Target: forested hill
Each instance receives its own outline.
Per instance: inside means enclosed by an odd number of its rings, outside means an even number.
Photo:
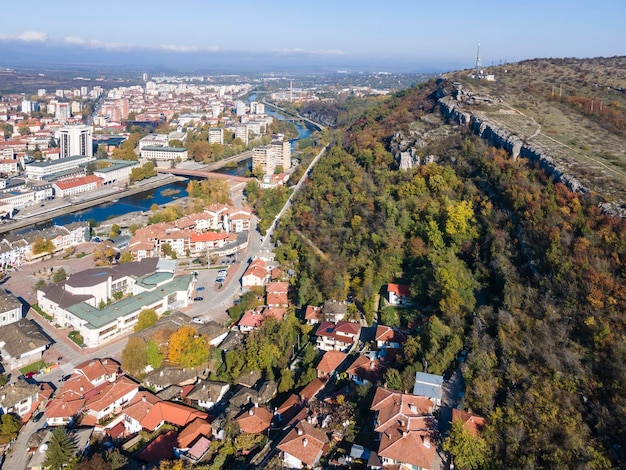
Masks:
[[[462,370],[467,384],[462,406],[488,418],[485,451],[480,454],[479,468],[608,468],[626,464],[626,348],[624,318],[626,310],[626,222],[601,213],[593,196],[574,194],[523,158],[511,159],[504,151],[492,148],[463,128],[445,123],[439,115],[436,100],[438,84],[430,82],[391,97],[346,128],[342,138],[316,166],[306,186],[293,205],[290,219],[280,225],[278,259],[299,274],[294,279],[297,305],[319,304],[326,299],[344,299],[352,293],[369,322],[409,325],[414,333],[395,368],[393,388],[410,390],[415,371],[428,364],[428,372],[439,374],[449,368],[463,345],[471,349]],[[374,300],[384,284],[393,281],[409,283],[417,308],[404,312],[374,311]],[[415,167],[401,171],[390,149],[400,131],[411,142]]]

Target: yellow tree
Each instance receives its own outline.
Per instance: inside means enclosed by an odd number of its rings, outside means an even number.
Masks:
[[[209,344],[205,337],[198,335],[196,328],[186,325],[180,328],[170,336],[168,352],[168,359],[173,363],[179,364],[184,367],[196,367],[208,361],[209,357]]]

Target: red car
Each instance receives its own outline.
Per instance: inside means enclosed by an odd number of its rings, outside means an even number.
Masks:
[[[27,379],[31,379],[33,376],[37,375],[37,371],[31,371],[27,373],[26,372],[25,376]]]

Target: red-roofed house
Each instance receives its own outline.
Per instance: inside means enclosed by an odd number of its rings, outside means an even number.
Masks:
[[[313,467],[318,463],[321,456],[325,454],[329,445],[329,439],[323,431],[304,421],[300,421],[281,441],[276,447],[282,452],[283,460],[288,468],[294,468]]]
[[[243,333],[247,333],[255,329],[259,328],[263,321],[268,318],[273,318],[278,321],[282,321],[286,312],[286,308],[272,308],[258,307],[254,310],[249,310],[244,313],[237,324],[238,329]]]
[[[208,416],[207,413],[201,412],[193,408],[180,404],[164,401],[160,401],[151,408],[141,422],[141,426],[149,431],[153,431],[157,429],[166,422],[179,426],[184,426],[195,419],[200,418],[206,420]]]
[[[204,254],[208,250],[225,246],[228,234],[223,232],[209,232],[211,231],[202,233],[192,232],[191,235],[189,245],[190,252],[194,255]]]
[[[387,287],[388,300],[389,304],[393,306],[404,307],[408,307],[413,305],[413,303],[409,287],[408,285],[390,283]]]
[[[253,261],[252,262],[242,277],[242,287],[247,288],[262,286],[266,283],[269,277],[268,271],[266,267],[265,261],[259,258]]]
[[[228,216],[227,223],[229,231],[238,233],[244,231],[250,230],[250,225],[251,215],[249,212],[242,210],[238,210],[233,212]]]
[[[371,358],[363,354],[359,354],[352,364],[345,370],[351,380],[358,384],[370,383],[375,385],[382,381],[384,373],[387,371],[388,367],[380,358]]]
[[[454,408],[452,410],[452,422],[459,420],[463,423],[463,427],[467,429],[470,434],[476,437],[480,435],[486,425],[486,420],[484,417],[468,412]]]
[[[168,432],[157,437],[144,448],[138,456],[143,461],[150,463],[160,462],[166,460],[171,460],[174,456],[174,447],[176,446],[178,433],[175,431],[168,431]]]
[[[327,351],[334,350],[346,352],[352,348],[358,339],[360,332],[360,324],[342,320],[336,323],[329,322],[322,322],[315,333],[317,337],[317,346],[320,350]]]
[[[402,393],[378,387],[370,409],[376,412],[375,421],[375,431],[379,433],[380,439],[378,454],[383,466],[399,465],[401,469],[403,465],[419,469],[432,469],[436,450],[436,445],[432,437],[435,430],[435,422],[432,415],[434,405],[432,401],[424,397]]]
[[[407,339],[407,335],[399,329],[382,325],[378,325],[375,334],[375,339],[378,349],[401,349],[402,345]]]
[[[59,181],[53,184],[56,197],[65,197],[96,190],[102,186],[103,178],[93,175],[87,175],[87,176]]]
[[[83,424],[88,424],[91,422],[87,418],[92,417],[94,423],[103,418],[115,412],[119,413],[124,405],[130,402],[137,393],[139,388],[138,384],[124,375],[114,382],[108,383],[95,395],[89,398],[84,405],[83,411],[86,415],[83,419]]]
[[[335,371],[345,359],[347,356],[344,352],[331,350],[324,353],[320,361],[317,366],[317,374],[318,378],[328,378],[332,376]]]
[[[115,360],[108,358],[100,359],[96,358],[82,363],[75,367],[74,372],[75,375],[84,376],[93,386],[97,386],[106,381],[112,382],[116,379],[120,369],[120,364]]]
[[[318,306],[307,305],[305,312],[305,320],[307,324],[311,325],[316,324],[321,322],[323,317],[322,312],[322,308]]]
[[[236,418],[236,420],[242,432],[253,434],[264,432],[270,425],[273,417],[271,412],[267,408],[255,406],[246,411]]]
[[[131,401],[131,402],[123,411],[125,417],[124,424],[126,431],[130,434],[138,433],[142,428],[141,422],[142,422],[154,405],[155,405],[162,400],[155,395],[146,391],[140,391]]]
[[[187,425],[178,435],[177,446],[180,449],[188,449],[199,436],[210,436],[212,433],[212,429],[210,423],[203,419],[197,418]]]

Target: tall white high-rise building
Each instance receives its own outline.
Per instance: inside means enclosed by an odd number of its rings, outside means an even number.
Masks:
[[[68,126],[60,128],[60,158],[64,158],[72,156],[93,156],[92,139],[92,130],[91,126],[83,125],[77,125],[75,126]]]
[[[244,102],[239,100],[237,102],[236,100],[235,107],[236,115],[238,116],[242,116],[246,114],[246,106]]]
[[[70,104],[68,103],[57,103],[55,111],[55,115],[56,119],[63,123],[65,123],[71,115],[70,112]]]
[[[33,102],[29,100],[23,100],[21,105],[21,109],[23,113],[28,114],[32,113],[33,109]]]

